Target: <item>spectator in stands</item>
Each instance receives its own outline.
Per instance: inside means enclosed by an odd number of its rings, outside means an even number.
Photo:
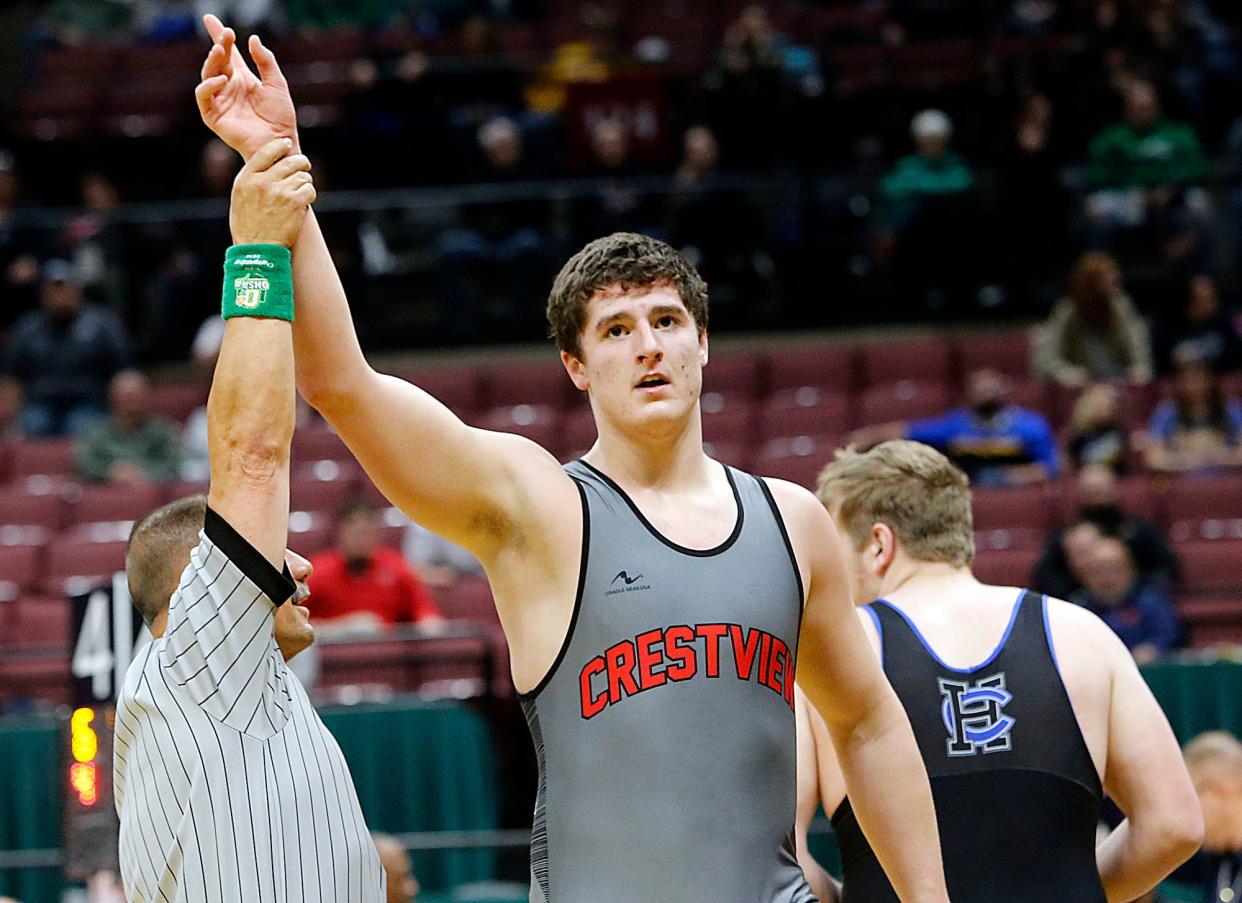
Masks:
[[[897,422],[861,428],[850,438],[853,444],[866,448],[884,441],[903,438],[924,443],[938,449],[966,472],[975,486],[1013,486],[1040,483],[1056,476],[1059,470],[1059,454],[1051,427],[1044,416],[1010,403],[1008,379],[995,370],[984,368],[970,373],[966,380],[964,406],[937,417],[909,422]]]
[[[120,203],[120,193],[114,181],[100,171],[89,171],[81,177],[81,200],[82,212],[70,219],[57,237],[57,253],[72,261],[83,285],[93,297],[106,303],[119,313],[128,314],[123,309],[126,299],[123,268],[124,240],[121,228],[115,221],[116,211]]]
[[[1052,290],[1051,277],[1060,265],[1062,241],[1067,225],[1068,207],[1060,176],[1064,156],[1054,130],[1054,104],[1048,95],[1034,94],[1024,101],[998,167],[998,192],[994,207],[996,222],[991,239],[997,242],[994,254],[1004,280],[1017,295],[1014,303],[1022,310],[1044,309],[1046,298]]]
[[[1034,584],[1040,591],[1065,600],[1082,587],[1082,575],[1090,554],[1092,541],[1105,536],[1120,539],[1127,545],[1141,579],[1148,583],[1166,586],[1175,586],[1179,571],[1178,560],[1162,530],[1155,524],[1126,511],[1122,506],[1117,480],[1112,471],[1100,465],[1087,466],[1078,474],[1076,492],[1079,507],[1074,519],[1068,526],[1055,532],[1049,539],[1034,572]]]
[[[1072,467],[1077,471],[1090,467],[1104,467],[1119,476],[1125,474],[1128,468],[1131,443],[1129,431],[1122,425],[1118,389],[1109,383],[1097,383],[1087,387],[1075,402],[1066,439],[1066,449]]]
[[[338,522],[336,547],[311,557],[315,573],[309,605],[316,623],[331,631],[375,631],[402,621],[430,626],[443,619],[425,586],[398,551],[379,544],[377,512],[363,500],[353,500],[342,509]]]
[[[1210,213],[1210,201],[1199,185],[1208,173],[1197,135],[1187,124],[1163,118],[1156,90],[1150,83],[1136,78],[1124,91],[1124,119],[1103,130],[1091,143],[1089,178],[1096,191],[1087,198],[1086,212],[1092,225],[1092,243],[1099,248],[1108,247],[1116,231],[1146,226],[1155,230],[1169,259],[1184,260],[1200,245],[1198,233]]]
[[[881,255],[895,254],[895,264],[913,303],[929,302],[943,308],[947,292],[959,290],[969,269],[964,250],[968,244],[973,210],[970,193],[975,185],[974,175],[961,156],[950,150],[953,122],[941,110],[927,109],[917,114],[910,124],[916,152],[900,159],[892,171],[883,178],[880,187],[881,201],[878,211],[882,223],[879,244]]]
[[[36,306],[38,293],[39,273],[38,257],[39,249],[38,235],[19,208],[21,191],[14,154],[0,148],[0,293],[4,298],[4,303],[0,305],[0,334],[22,314]]]
[[[723,186],[716,179],[720,151],[716,139],[709,127],[697,125],[688,128],[683,137],[683,157],[674,175],[673,191],[670,197],[670,240],[697,268],[712,287],[713,315],[718,323],[733,319],[744,310],[757,320],[765,299],[771,299],[775,290],[772,284],[776,266],[766,246],[768,242],[761,227],[762,216],[744,192]]]
[[[480,562],[466,550],[411,521],[406,529],[402,544],[402,554],[415,569],[422,580],[429,586],[442,586],[450,584],[461,576],[485,576],[485,572]]]
[[[601,117],[590,126],[590,144],[593,161],[586,174],[594,181],[586,195],[575,201],[573,215],[576,234],[580,240],[587,241],[618,231],[642,232],[648,234],[664,233],[658,226],[664,221],[653,196],[632,187],[629,180],[641,172],[632,155],[631,138],[626,122],[616,117]]]
[[[440,238],[439,247],[447,313],[454,331],[462,335],[472,331],[481,303],[479,277],[490,278],[492,285],[503,286],[512,316],[541,310],[540,300],[546,292],[545,282],[547,233],[551,213],[544,200],[533,198],[524,200],[466,204],[461,212],[461,228],[447,230]],[[513,120],[499,115],[488,120],[476,131],[480,160],[474,181],[489,183],[513,183],[533,180],[543,174],[526,150],[521,130]]]
[[[1196,737],[1184,747],[1185,762],[1202,808],[1204,824],[1204,841],[1202,850],[1171,877],[1175,881],[1191,885],[1201,892],[1194,903],[1220,903],[1225,900],[1237,900],[1242,889],[1242,743],[1226,731],[1210,731]]]
[[[1203,473],[1242,466],[1242,401],[1228,397],[1218,374],[1202,361],[1190,359],[1179,363],[1174,381],[1173,398],[1162,402],[1153,413],[1148,428],[1147,466],[1155,471],[1181,473]]]
[[[41,309],[26,314],[15,326],[5,348],[4,372],[23,383],[22,427],[29,437],[46,437],[75,433],[91,421],[103,415],[108,382],[116,372],[129,364],[129,340],[121,323],[111,311],[83,301],[80,283],[72,266],[62,259],[45,263],[42,272]]]
[[[1082,591],[1084,580],[1083,575],[1091,564],[1096,546],[1105,536],[1097,524],[1089,520],[1079,519],[1065,528],[1050,540],[1034,570],[1032,577],[1032,587],[1038,591],[1053,597],[1068,600],[1074,598],[1074,594]]]
[[[746,5],[726,28],[716,62],[705,75],[710,122],[721,143],[727,168],[746,169],[771,165],[782,151],[784,128],[790,104],[777,36],[765,7],[757,3]]]
[[[405,847],[391,835],[372,831],[372,837],[387,877],[387,892],[386,903],[415,903],[420,887],[413,873],[409,854]]]
[[[124,370],[114,376],[108,390],[109,414],[82,430],[74,450],[77,475],[87,482],[124,484],[138,486],[171,481],[177,476],[180,456],[178,440],[174,427],[164,419],[151,413],[151,389],[147,378],[137,370]]]
[[[1112,628],[1131,651],[1138,663],[1143,664],[1179,647],[1182,633],[1173,601],[1164,587],[1143,581],[1139,576],[1129,549],[1121,539],[1105,536],[1095,543],[1092,558],[1082,574],[1083,588],[1070,599],[1094,612]]]
[[[1179,360],[1200,359],[1222,373],[1242,369],[1242,339],[1232,319],[1222,307],[1214,278],[1200,274],[1189,279],[1185,303],[1156,333],[1157,361],[1162,373],[1173,373]]]
[[[1037,376],[1050,379],[1063,386],[1079,388],[1094,380],[1127,380],[1139,384],[1149,383],[1153,376],[1149,332],[1146,324],[1122,288],[1120,268],[1114,258],[1101,252],[1088,252],[1079,259],[1071,275],[1068,295],[1057,304],[1043,328],[1036,350],[1034,369]]]

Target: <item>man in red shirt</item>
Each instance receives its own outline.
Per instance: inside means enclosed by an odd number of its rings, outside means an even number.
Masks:
[[[317,627],[324,626],[330,631],[338,629],[381,629],[398,622],[411,622],[426,625],[443,619],[424,584],[397,550],[380,545],[376,511],[364,501],[352,501],[343,508],[338,524],[336,547],[313,556],[312,596],[307,601]]]

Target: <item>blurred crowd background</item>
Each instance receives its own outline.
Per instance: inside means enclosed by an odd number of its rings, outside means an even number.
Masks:
[[[240,161],[198,123],[192,92],[207,45],[198,17],[215,11],[242,34],[260,32],[286,71],[319,190],[317,206],[365,348],[478,426],[522,432],[567,461],[594,441],[593,420],[544,342],[546,294],[558,266],[587,240],[622,229],[667,239],[698,266],[710,284],[713,349],[702,405],[709,452],[729,463],[810,485],[835,448],[907,436],[942,448],[973,480],[979,578],[1034,587],[1097,610],[1147,665],[1231,656],[1242,638],[1242,152],[1242,6],[1231,0],[792,0],[777,2],[556,0],[55,0],[0,8],[0,706],[17,713],[69,701],[71,609],[65,595],[117,570],[131,521],[165,500],[201,489],[207,476],[205,398],[221,335],[219,280],[229,190]],[[405,693],[474,700],[497,746],[497,798],[469,807],[483,827],[528,827],[534,767],[489,593],[477,562],[389,508],[327,425],[303,408],[295,441],[290,545],[316,562],[311,607],[323,641],[301,661],[321,700],[354,702]],[[1211,696],[1154,684],[1180,735],[1235,725],[1186,702]],[[436,805],[391,799],[376,775],[367,817],[396,832]],[[433,886],[492,873],[491,859],[432,876]],[[365,758],[375,736],[346,734],[346,752]],[[522,877],[520,838],[499,872]],[[477,749],[465,753],[492,787]]]

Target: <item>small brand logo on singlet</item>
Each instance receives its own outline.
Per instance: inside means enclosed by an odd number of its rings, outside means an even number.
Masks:
[[[610,589],[605,591],[604,596],[611,596],[619,593],[643,591],[651,588],[649,584],[639,583],[644,577],[641,573],[631,577],[626,570],[622,570],[611,580]]]
[[[939,690],[944,699],[942,706],[942,719],[948,733],[947,750],[949,756],[956,757],[1007,751],[1011,749],[1011,732],[1016,720],[1004,712],[1004,707],[1014,698],[1005,688],[1005,674],[1001,672],[973,683],[940,678]]]

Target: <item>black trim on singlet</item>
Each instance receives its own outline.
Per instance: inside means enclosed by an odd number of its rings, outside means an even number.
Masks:
[[[726,465],[721,464],[732,491],[737,511],[737,515],[733,531],[720,545],[710,549],[694,549],[683,546],[669,539],[654,527],[627,493],[611,478],[583,459],[577,461],[601,479],[624,500],[645,528],[656,538],[668,547],[682,554],[694,557],[712,557],[727,551],[739,538],[744,522],[744,507],[730,468]]]
[[[782,515],[765,478],[754,476],[771,509],[786,549],[789,555],[801,602],[800,607],[804,609],[806,602],[806,592],[794,549]],[[801,621],[799,617],[799,630],[801,625]]]
[[[219,514],[208,507],[205,514],[204,531],[207,538],[222,552],[226,559],[232,563],[264,593],[274,606],[280,606],[296,592],[297,587],[286,563],[281,570],[275,567]]]
[[[589,554],[590,532],[590,513],[585,488],[579,480],[571,476],[579,493],[582,511],[582,537],[578,580],[573,609],[566,633],[557,655],[547,672],[535,687],[527,693],[516,692],[519,701],[533,701],[554,676],[568,651],[578,621],[584,594]]]

